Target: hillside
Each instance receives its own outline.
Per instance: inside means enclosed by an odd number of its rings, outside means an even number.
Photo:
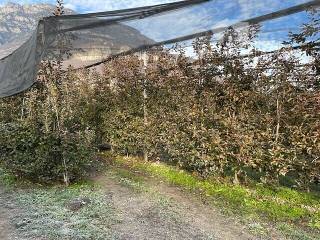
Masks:
[[[69,35],[73,47],[78,50],[72,51],[72,55],[66,63],[66,66],[70,64],[77,67],[99,61],[112,54],[126,51],[132,48],[138,47],[142,43],[152,42],[152,40],[146,37],[132,27],[121,24],[114,24],[108,26],[84,30],[79,32],[74,32]],[[13,3],[9,3],[0,8],[0,58],[7,56],[9,54],[24,43],[36,28],[39,19],[52,15],[55,6],[48,4],[44,4],[22,5]],[[76,14],[75,12],[69,9],[65,9],[65,14]]]
[[[55,7],[55,6],[48,4],[44,4],[22,5],[14,3],[9,3],[0,8],[0,45],[8,43],[17,39],[25,39],[36,27],[39,19],[43,17],[51,15]],[[76,13],[69,9],[65,9],[66,14],[73,14]]]

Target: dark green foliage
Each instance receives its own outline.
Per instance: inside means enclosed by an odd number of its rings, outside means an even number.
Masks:
[[[72,181],[78,180],[86,176],[97,165],[95,154],[96,150],[95,146],[96,132],[91,120],[86,112],[90,113],[89,110],[92,102],[88,101],[85,91],[79,96],[78,91],[81,91],[81,82],[75,85],[77,79],[74,74],[70,74],[62,76],[58,63],[52,62],[43,64],[40,71],[39,82],[28,92],[10,99],[5,99],[1,103],[4,109],[11,109],[12,113],[5,115],[1,115],[0,122],[1,131],[0,136],[0,150],[1,152],[0,163],[7,171],[12,173],[19,178],[26,178],[30,180],[44,182],[63,181],[67,184]],[[74,110],[79,108],[79,112]]]
[[[16,123],[17,124],[1,124],[0,129],[0,149],[2,166],[8,170],[18,178],[26,178],[34,181],[43,182],[47,182],[58,181],[62,179],[64,171],[63,158],[66,160],[67,169],[70,180],[78,179],[85,176],[85,175],[92,165],[93,154],[94,152],[91,145],[91,137],[89,132],[83,135],[76,133],[62,139],[54,132],[45,133],[37,132],[37,130],[28,125]]]

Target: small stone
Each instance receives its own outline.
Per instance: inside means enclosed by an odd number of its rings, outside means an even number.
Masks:
[[[22,221],[15,224],[15,226],[18,230],[18,228],[22,228],[29,224],[31,221],[32,220],[27,219],[23,219]]]
[[[5,207],[7,207],[7,209],[15,209],[15,205],[13,204],[9,204]]]
[[[88,198],[80,198],[76,199],[72,201],[67,204],[67,208],[72,211],[77,211],[84,207],[85,206],[91,203],[91,200]]]

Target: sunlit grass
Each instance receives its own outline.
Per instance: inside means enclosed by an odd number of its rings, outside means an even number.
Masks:
[[[225,210],[246,216],[257,217],[277,222],[292,223],[312,228],[316,230],[320,230],[320,198],[317,194],[302,192],[284,187],[273,187],[259,184],[247,186],[230,184],[212,180],[202,180],[187,172],[174,167],[159,163],[147,163],[134,158],[126,158],[118,157],[115,161],[116,163],[130,168],[134,171],[140,171],[159,178],[171,184],[181,187],[190,191],[197,192],[211,199]]]
[[[9,174],[4,170],[0,167],[0,184],[1,184],[6,187],[9,187],[14,185],[16,181],[15,177],[10,174]]]

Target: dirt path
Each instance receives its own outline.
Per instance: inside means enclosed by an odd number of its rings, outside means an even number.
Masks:
[[[121,215],[121,223],[114,226],[114,230],[119,234],[120,239],[130,239],[143,240],[152,239],[157,240],[204,239],[242,240],[253,239],[259,239],[251,235],[241,226],[231,219],[224,217],[217,211],[187,196],[176,188],[168,186],[164,184],[159,184],[148,186],[149,191],[145,193],[141,192],[135,192],[131,189],[118,183],[110,176],[106,175],[97,179],[101,186],[105,186],[106,195],[111,198],[114,205]]]
[[[113,171],[93,179],[102,187],[103,199],[113,207],[117,221],[110,226],[110,230],[113,234],[110,240],[181,240],[189,239],[192,240],[242,240],[261,239],[252,235],[240,224],[235,219],[227,218],[213,208],[204,204],[196,198],[183,192],[176,188],[152,179],[144,179],[141,184],[124,177],[118,176]],[[16,227],[10,219],[16,218],[25,209],[9,206],[18,206],[10,193],[6,193],[0,185],[0,240],[38,240],[38,238],[19,237]],[[66,240],[76,240],[78,238],[67,238]],[[281,239],[277,238],[269,237],[265,239]],[[20,191],[14,194],[19,195]]]
[[[1,240],[5,240],[9,239],[10,232],[9,227],[9,225],[7,221],[8,217],[8,215],[2,207],[0,207],[0,238]]]
[[[13,227],[10,224],[10,210],[8,207],[9,204],[10,206],[10,200],[7,195],[3,189],[3,188],[0,184],[0,240],[9,240],[13,239],[14,231]]]

